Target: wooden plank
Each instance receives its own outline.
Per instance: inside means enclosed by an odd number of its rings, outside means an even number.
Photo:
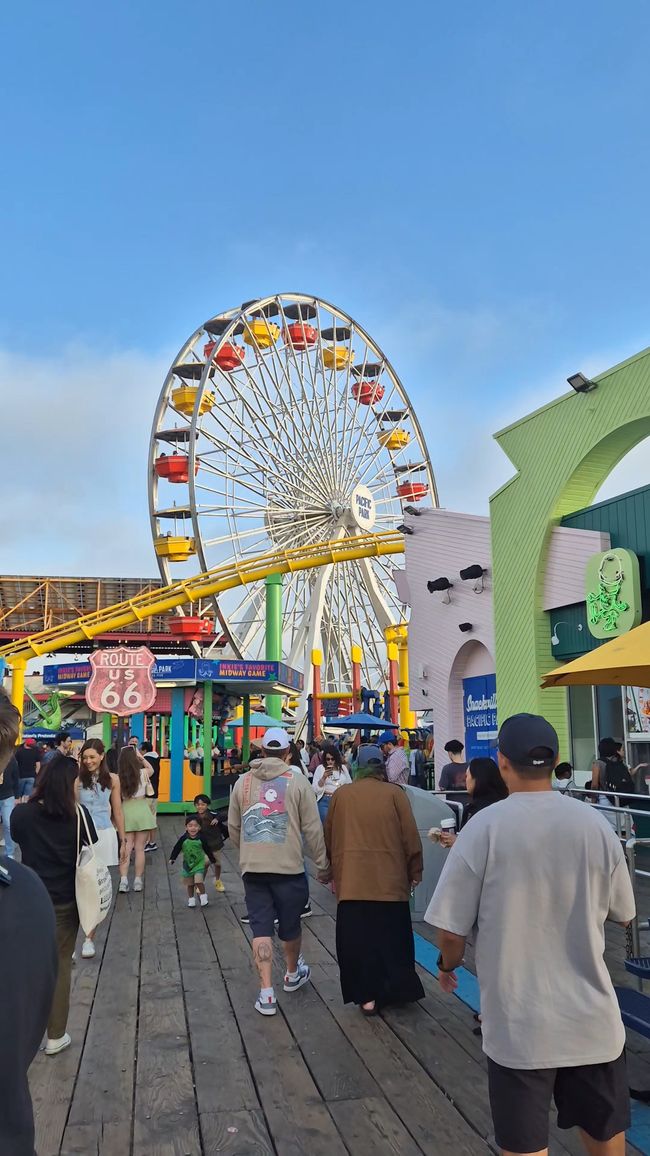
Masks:
[[[201,1114],[200,1120],[203,1144],[203,1152],[208,1156],[224,1152],[231,1156],[273,1156],[275,1151],[266,1126],[263,1113],[259,1111],[229,1111]]]
[[[206,921],[210,907],[203,911],[186,909],[183,889],[177,879],[171,878],[171,897],[177,934],[181,976],[193,1063],[195,1091],[200,1116],[215,1117],[217,1123],[225,1111],[259,1111],[259,1101],[241,1037],[230,1003]],[[225,897],[212,891],[209,903],[231,912]],[[162,836],[167,857],[173,843],[166,823]]]
[[[94,1000],[107,938],[116,904],[98,930],[96,941],[96,955],[93,960],[82,961],[80,957],[81,937],[77,943],[78,963],[72,970],[70,1009],[67,1027],[72,1039],[72,1046],[59,1056],[51,1058],[39,1052],[30,1069],[29,1078],[35,1117],[36,1135],[36,1148],[40,1156],[57,1156],[63,1138],[71,1100],[83,1051],[85,1038]]]
[[[100,1135],[113,1133],[110,1125],[124,1124],[126,1105],[130,1107],[132,1101],[135,1059],[140,956],[140,943],[143,903],[142,895],[118,895],[97,985],[95,998],[63,1143],[65,1149],[68,1130],[93,1123]],[[71,1144],[79,1133],[71,1132]]]
[[[270,1019],[261,1018],[254,1008],[256,984],[252,976],[250,983],[242,983],[242,964],[248,965],[243,975],[250,975],[250,950],[240,925],[236,923],[231,911],[213,909],[207,920],[235,1016],[243,1039],[271,1136],[276,1147],[284,1156],[303,1156],[306,1150],[313,1156],[342,1156],[346,1149],[320,1096],[298,1047],[281,1013]]]
[[[381,1097],[362,1100],[342,1101],[330,1104],[330,1111],[349,1150],[355,1156],[419,1156],[421,1150],[408,1133],[394,1112]]]
[[[145,905],[142,929],[141,965],[139,1000],[139,1030],[135,1085],[133,1156],[190,1156],[201,1151],[199,1124],[177,945],[177,930],[174,920],[170,878],[162,854],[149,857],[145,887]]]
[[[81,1124],[69,1126],[66,1130],[64,1140],[60,1149],[60,1156],[126,1156],[130,1152],[131,1132],[130,1112],[122,1122]]]

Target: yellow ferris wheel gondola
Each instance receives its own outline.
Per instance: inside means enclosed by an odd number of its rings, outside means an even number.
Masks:
[[[197,395],[200,387],[196,385],[187,385],[183,383],[173,390],[171,396],[171,404],[178,412],[188,416],[193,414]],[[205,390],[199,404],[199,413],[203,415],[210,411],[216,403],[216,394],[210,390]]]
[[[323,347],[322,355],[323,363],[326,368],[340,370],[347,368],[353,362],[354,352],[349,343],[351,339],[351,328],[339,325],[321,330],[322,341],[329,343]]]
[[[185,562],[196,553],[195,541],[192,537],[168,533],[155,538],[154,543],[155,552],[158,557],[166,559],[171,562]]]
[[[409,432],[401,427],[396,429],[380,432],[377,436],[378,443],[390,451],[394,452],[405,448],[409,443],[411,439]]]

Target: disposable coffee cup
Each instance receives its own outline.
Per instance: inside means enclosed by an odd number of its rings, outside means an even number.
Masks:
[[[456,822],[453,817],[441,820],[440,826],[442,834],[445,835],[454,834],[456,829]]]

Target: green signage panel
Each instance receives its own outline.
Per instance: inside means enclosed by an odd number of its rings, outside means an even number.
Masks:
[[[600,639],[608,639],[625,633],[640,623],[642,614],[640,575],[638,558],[632,551],[616,548],[605,553],[592,556],[587,563],[585,578],[585,590],[588,628],[593,636]]]

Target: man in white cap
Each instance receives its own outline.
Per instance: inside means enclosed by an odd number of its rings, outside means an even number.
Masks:
[[[314,792],[306,776],[292,772],[289,766],[291,738],[283,729],[276,727],[267,730],[262,741],[263,757],[252,762],[250,770],[238,780],[231,796],[228,818],[229,832],[233,847],[238,847],[249,921],[253,934],[253,955],[260,978],[260,992],[254,1007],[263,1015],[276,1015],[277,1006],[272,980],[274,920],[278,921],[278,934],[283,946],[286,963],[284,992],[295,992],[310,980],[310,970],[301,957],[301,915],[310,897],[304,867],[304,852],[314,861],[320,875],[327,875],[329,865]]]

